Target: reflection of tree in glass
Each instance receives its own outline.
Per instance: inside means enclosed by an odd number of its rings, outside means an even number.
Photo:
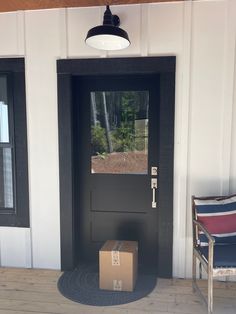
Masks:
[[[107,152],[107,142],[105,133],[105,129],[100,126],[100,124],[96,124],[98,125],[92,126],[91,133],[92,154],[92,155],[101,154],[105,152]]]
[[[121,96],[120,109],[120,116],[121,118],[120,125],[114,130],[113,135],[114,146],[116,146],[116,151],[125,152],[129,151],[133,151],[135,147],[134,142],[135,129],[134,128],[134,122],[136,118],[136,114],[138,111],[138,101],[135,101],[137,97],[137,93],[135,92],[124,92],[119,96]]]
[[[133,151],[141,147],[135,147],[135,122],[138,119],[147,119],[148,103],[148,93],[145,91],[113,91],[111,92],[95,92],[91,93],[91,109],[92,139],[92,154],[101,153],[110,153],[113,151],[122,152]]]

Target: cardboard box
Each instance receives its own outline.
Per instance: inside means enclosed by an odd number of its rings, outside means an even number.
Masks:
[[[137,276],[138,256],[138,242],[134,241],[124,241],[108,240],[103,246],[99,252],[99,285],[100,289],[122,291],[134,291]]]

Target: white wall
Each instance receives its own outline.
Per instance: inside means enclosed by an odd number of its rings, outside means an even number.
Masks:
[[[61,45],[60,36],[61,14],[60,10],[48,10],[44,11],[37,11],[0,14],[0,27],[10,32],[3,36],[0,32],[0,37],[3,43],[0,48],[0,56],[25,56],[26,66],[26,90],[27,110],[29,182],[30,210],[30,229],[24,228],[0,228],[0,265],[5,266],[33,267],[38,268],[60,268],[60,245],[59,188],[58,157],[57,100],[57,91],[56,60],[60,57]]]
[[[235,47],[231,45],[235,40],[235,28],[232,22],[236,19],[235,1],[213,1],[197,2],[193,2],[192,23],[191,54],[191,81],[189,117],[188,165],[188,184],[187,188],[188,204],[187,220],[186,267],[186,275],[191,274],[191,235],[192,230],[190,222],[191,221],[190,198],[191,195],[219,195],[226,194],[233,191],[228,184],[231,177],[230,165],[231,145],[231,131],[233,100],[234,60],[231,49],[235,52]]]
[[[60,10],[48,10],[46,11],[33,11],[25,13],[25,45],[26,67],[26,85],[28,128],[29,162],[30,193],[31,213],[31,227],[33,267],[40,268],[60,268],[60,239],[59,216],[59,192],[58,155],[57,92],[57,85],[56,62],[60,55]]]
[[[28,129],[31,229],[0,228],[0,265],[5,266],[52,268],[60,268],[59,183],[57,109],[56,60],[60,58],[74,58],[128,56],[148,56],[177,55],[176,82],[174,199],[174,252],[173,268],[175,277],[191,276],[191,217],[190,198],[192,194],[200,195],[236,193],[236,76],[235,72],[236,62],[236,0],[202,0],[195,1],[119,6],[112,6],[112,12],[120,16],[121,26],[128,31],[132,44],[128,49],[113,53],[100,52],[86,46],[84,40],[87,30],[101,22],[104,9],[99,7],[85,8],[61,9],[0,14],[0,56],[26,56],[26,85]]]

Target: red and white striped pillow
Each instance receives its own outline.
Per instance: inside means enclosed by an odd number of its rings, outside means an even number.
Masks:
[[[222,198],[202,199],[198,198],[194,199],[195,206],[196,212],[197,220],[202,223],[215,239],[215,243],[222,244],[236,243],[236,195],[227,197]],[[203,233],[199,234],[200,245],[206,245],[209,243]]]

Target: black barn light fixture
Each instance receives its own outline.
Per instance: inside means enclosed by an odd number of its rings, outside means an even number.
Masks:
[[[116,15],[112,15],[108,4],[106,7],[106,11],[104,12],[103,25],[97,26],[93,28],[88,31],[87,36],[85,40],[86,44],[94,48],[102,50],[120,50],[126,48],[130,45],[130,41],[127,32],[119,27],[120,23],[120,18]]]

